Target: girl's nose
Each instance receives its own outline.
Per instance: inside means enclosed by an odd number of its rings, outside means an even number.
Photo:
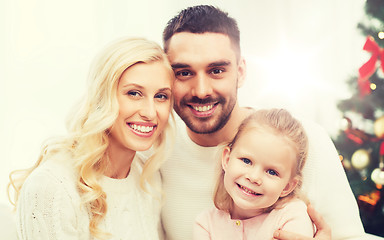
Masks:
[[[262,178],[262,172],[258,169],[250,169],[248,173],[248,177],[249,181],[255,184],[260,185],[263,183]]]

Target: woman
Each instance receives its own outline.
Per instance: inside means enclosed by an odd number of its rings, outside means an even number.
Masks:
[[[19,239],[156,239],[160,238],[160,202],[161,198],[159,177],[156,173],[164,157],[166,132],[170,131],[168,120],[172,105],[172,87],[174,75],[165,54],[156,43],[142,39],[123,38],[110,44],[98,55],[90,72],[87,93],[72,115],[68,125],[69,133],[66,137],[55,139],[45,145],[35,166],[28,170],[11,173],[11,185],[16,189],[17,223]],[[155,150],[153,155],[147,160],[137,152],[149,149],[153,145]],[[17,182],[15,178],[16,173],[23,173]]]

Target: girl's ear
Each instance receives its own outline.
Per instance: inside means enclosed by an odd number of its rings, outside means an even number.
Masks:
[[[280,197],[284,197],[290,194],[296,187],[299,181],[297,177],[295,177],[291,179],[287,184],[280,195]]]
[[[223,149],[222,158],[222,167],[224,171],[226,171],[228,164],[230,155],[230,151],[231,151],[229,147],[227,146]]]

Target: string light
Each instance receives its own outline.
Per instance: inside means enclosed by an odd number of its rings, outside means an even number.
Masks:
[[[381,39],[384,39],[384,31],[383,33],[382,31],[378,33],[378,37]]]

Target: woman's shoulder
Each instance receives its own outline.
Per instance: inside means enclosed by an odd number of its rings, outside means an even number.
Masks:
[[[66,191],[71,190],[73,191],[76,190],[76,175],[75,170],[71,161],[70,155],[67,153],[58,153],[49,157],[36,168],[32,172],[27,178],[23,184],[22,191],[32,193],[36,193],[45,194],[66,190]]]

